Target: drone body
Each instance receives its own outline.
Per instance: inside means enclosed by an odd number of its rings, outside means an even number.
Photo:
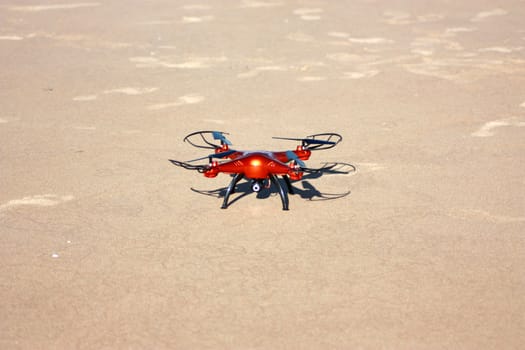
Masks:
[[[278,189],[282,202],[283,210],[288,210],[289,202],[287,193],[294,194],[291,181],[300,180],[304,173],[315,173],[330,170],[340,163],[332,163],[318,169],[313,169],[305,167],[304,161],[308,160],[313,150],[320,150],[332,148],[343,139],[339,134],[331,133],[315,134],[302,139],[275,137],[279,139],[302,141],[300,145],[294,150],[276,152],[266,151],[239,151],[230,149],[231,142],[224,136],[226,133],[215,131],[200,131],[189,134],[183,140],[198,148],[213,149],[214,153],[204,157],[184,162],[171,160],[172,164],[191,170],[196,170],[209,178],[214,178],[220,173],[232,174],[233,178],[226,191],[221,209],[227,209],[229,196],[233,193],[238,182],[244,178],[251,180],[253,192],[258,192],[263,188],[268,188],[272,184]],[[209,164],[203,165],[195,165],[190,163],[208,158]],[[286,184],[286,189],[279,183],[278,176],[282,177]],[[211,139],[220,141],[220,145],[211,140]],[[228,159],[221,162],[213,159]]]

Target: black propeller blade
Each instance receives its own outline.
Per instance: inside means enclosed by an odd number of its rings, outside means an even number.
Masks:
[[[342,136],[338,134],[334,133],[322,133],[310,135],[305,138],[299,138],[277,137],[273,137],[273,139],[280,139],[285,140],[300,141],[302,144],[302,146],[310,150],[322,150],[329,149],[334,147],[342,140]]]
[[[200,173],[204,172],[208,166],[209,165],[198,165],[190,164],[186,162],[183,162],[175,160],[169,159],[170,162],[175,165],[181,167],[185,169],[192,170],[196,170]]]
[[[238,151],[234,150],[229,150],[223,152],[211,154],[210,155],[187,161],[188,162],[194,162],[200,160],[208,159],[217,158],[221,159],[226,157]]]

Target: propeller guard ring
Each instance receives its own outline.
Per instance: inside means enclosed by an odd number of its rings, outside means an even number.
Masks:
[[[224,143],[221,139],[221,144],[217,144],[215,140],[219,140],[215,137],[218,135],[229,135],[228,133],[215,131],[199,131],[188,134],[184,137],[183,141],[188,143],[193,146],[197,148],[210,149],[214,149],[221,148]],[[200,139],[198,138],[200,135]]]

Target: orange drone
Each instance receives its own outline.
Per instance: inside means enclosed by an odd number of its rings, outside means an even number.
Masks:
[[[189,170],[196,170],[209,178],[214,178],[220,173],[232,174],[233,178],[227,188],[221,209],[227,209],[230,195],[235,192],[235,187],[239,181],[245,178],[251,181],[251,189],[257,193],[264,188],[269,188],[272,183],[278,190],[282,201],[283,210],[288,210],[289,202],[287,193],[294,194],[291,181],[301,180],[304,173],[317,173],[328,172],[345,174],[351,171],[334,170],[344,165],[355,171],[354,165],[343,163],[326,163],[323,167],[315,169],[306,167],[304,161],[308,160],[312,151],[329,149],[335,147],[342,139],[341,135],[334,133],[324,133],[311,135],[304,138],[294,138],[274,137],[274,139],[290,140],[302,142],[295,150],[277,151],[243,151],[231,149],[232,143],[224,136],[228,133],[216,131],[197,131],[186,136],[183,140],[198,148],[213,149],[214,153],[203,157],[184,162],[170,159],[171,163]],[[208,158],[208,164],[198,165],[191,163]],[[286,185],[286,190],[279,181],[278,176],[282,177]]]

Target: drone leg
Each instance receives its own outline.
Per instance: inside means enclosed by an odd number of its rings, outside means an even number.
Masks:
[[[292,187],[291,182],[288,176],[287,175],[283,175],[282,178],[283,178],[285,182],[289,193],[293,195],[294,194],[295,194]]]
[[[283,209],[284,210],[288,210],[288,206],[289,202],[288,201],[288,197],[287,192],[283,188],[280,183],[278,179],[275,175],[270,175],[270,178],[279,191],[280,196],[282,201]]]
[[[243,177],[243,174],[241,173],[235,175],[227,189],[221,209],[226,209],[228,205],[228,200],[231,193],[233,193],[236,185]]]

